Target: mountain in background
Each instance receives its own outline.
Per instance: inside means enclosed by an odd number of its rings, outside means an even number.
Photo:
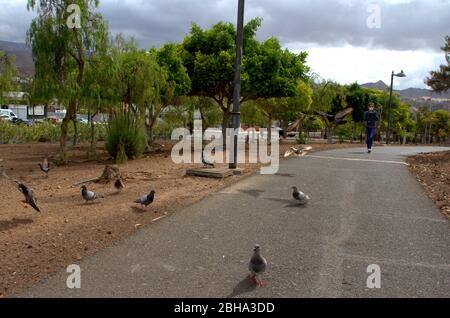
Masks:
[[[20,77],[31,77],[34,73],[34,65],[32,57],[32,53],[31,48],[24,43],[9,42],[5,41],[0,41],[0,51],[3,51],[12,56],[13,54],[16,58],[16,64]]]
[[[438,94],[429,89],[413,88],[409,88],[404,90],[394,90],[394,92],[399,93],[402,98],[407,99],[429,98],[442,99],[450,99],[450,91],[446,92],[447,93]],[[386,91],[384,90],[390,89],[388,85],[382,81],[379,81],[375,83],[369,83],[363,84],[360,86],[371,89],[376,89]]]
[[[394,92],[398,93],[401,97],[403,101],[411,106],[411,111],[415,112],[419,109],[424,107],[434,111],[442,109],[445,110],[450,111],[450,91],[445,92],[447,93],[438,94],[432,91],[432,90],[416,88],[410,88],[403,90],[394,90]],[[385,91],[389,90],[389,86],[382,81],[379,81],[375,83],[369,83],[363,84],[360,86],[371,89],[376,89],[380,90]]]

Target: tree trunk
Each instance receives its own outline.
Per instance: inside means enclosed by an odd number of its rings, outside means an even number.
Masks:
[[[95,159],[97,157],[96,150],[95,130],[95,127],[93,119],[96,114],[91,114],[91,111],[89,107],[89,114],[90,132],[90,149],[88,153],[88,157],[91,159]]]
[[[73,122],[74,132],[73,140],[72,145],[74,148],[77,145],[78,141],[78,123],[76,119],[71,122]]]
[[[222,131],[223,141],[223,145],[226,146],[226,141],[228,137],[227,134],[227,128],[229,128],[230,127],[231,113],[229,110],[223,112]]]
[[[154,133],[153,134],[154,123],[152,119],[150,122],[151,123],[146,125],[147,130],[148,146],[151,147],[153,145]]]
[[[272,137],[272,117],[270,114],[268,117],[268,126],[267,130],[268,129],[267,133],[268,145],[271,145]]]
[[[76,105],[77,105],[75,101],[71,101],[67,110],[65,118],[63,120],[61,127],[60,147],[61,153],[61,158],[62,163],[66,162],[67,158],[66,147],[67,140],[68,124],[76,118]]]
[[[327,126],[327,142],[328,144],[332,144],[333,142],[333,128],[330,124],[330,126]]]

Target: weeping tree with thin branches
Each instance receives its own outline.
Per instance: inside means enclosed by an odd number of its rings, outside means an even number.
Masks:
[[[67,105],[67,112],[62,124],[60,141],[61,159],[62,163],[67,159],[66,146],[68,127],[69,122],[74,123],[75,133],[74,144],[76,144],[77,129],[76,124],[77,109],[80,101],[80,93],[85,77],[86,70],[90,55],[106,49],[109,37],[107,24],[101,15],[95,11],[99,5],[99,0],[28,0],[26,9],[37,11],[37,16],[32,22],[27,34],[27,42],[31,45],[35,69],[35,79],[36,85],[42,88],[39,93],[47,99],[55,98]]]

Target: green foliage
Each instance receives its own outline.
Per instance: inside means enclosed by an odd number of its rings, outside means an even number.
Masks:
[[[141,157],[145,150],[147,145],[147,138],[143,122],[136,116],[129,113],[122,114],[118,114],[111,122],[108,129],[105,145],[109,154],[116,159],[123,161],[123,154],[125,154],[128,158]]]
[[[58,142],[61,134],[61,125],[48,122],[36,125],[32,127],[24,125],[18,125],[5,121],[0,121],[0,144],[16,144],[33,143],[41,141],[50,142]],[[79,123],[78,126],[79,140],[82,142],[86,142],[90,140],[90,129],[89,125]],[[96,131],[96,140],[104,140],[106,136],[106,125],[98,124]],[[73,129],[71,126],[68,132],[68,137],[73,137],[74,133]]]
[[[4,97],[4,93],[14,91],[17,87],[14,82],[14,78],[17,74],[17,70],[15,64],[15,56],[9,56],[4,52],[0,50],[0,106],[5,102]]]
[[[447,63],[440,66],[439,70],[430,72],[430,77],[425,80],[429,86],[436,92],[444,92],[450,89],[450,59],[447,58]],[[447,36],[445,45],[441,48],[446,54],[450,54],[450,36]]]
[[[308,143],[308,139],[306,133],[304,131],[300,131],[298,135],[296,141],[297,144],[306,144]]]
[[[196,24],[192,25],[190,33],[183,41],[183,62],[192,81],[192,95],[207,96],[214,99],[220,107],[223,113],[223,128],[228,127],[233,100],[235,68],[235,53],[236,31],[232,23],[219,22],[207,30],[203,30]],[[283,50],[277,38],[271,38],[261,44],[256,38],[256,32],[261,24],[261,19],[257,18],[248,22],[244,29],[244,54],[242,62],[242,68],[241,101],[247,101],[251,99],[295,96],[299,79],[304,80],[309,69],[306,65],[306,53],[295,54],[287,50]]]

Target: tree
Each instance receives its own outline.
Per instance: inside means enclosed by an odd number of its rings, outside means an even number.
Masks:
[[[157,63],[154,54],[138,48],[134,38],[127,42],[120,34],[116,39],[113,50],[113,59],[117,63],[116,86],[119,101],[121,105],[119,111],[123,113],[131,112],[136,116],[146,119],[145,121],[148,143],[152,142],[153,127],[160,110],[157,106],[161,104],[161,91],[166,88],[166,74]]]
[[[449,139],[450,133],[450,112],[448,111],[442,110],[438,110],[434,112],[434,116],[436,120],[435,125],[435,135],[438,141],[440,142],[444,142]]]
[[[184,100],[183,97],[187,95],[191,89],[191,81],[186,68],[183,64],[183,61],[181,55],[183,49],[181,45],[171,43],[164,45],[159,50],[153,49],[151,50],[151,54],[155,59],[163,75],[160,79],[160,83],[154,87],[159,90],[158,94],[159,98],[153,100],[149,105],[147,122],[146,122],[150,147],[153,140],[153,130],[157,119],[164,110],[168,107],[183,104]]]
[[[90,147],[88,151],[88,158],[96,158],[96,149],[95,128],[94,117],[103,112],[109,112],[118,102],[118,97],[117,92],[114,88],[116,85],[116,72],[117,68],[112,57],[111,50],[111,44],[110,42],[108,50],[92,54],[86,66],[85,77],[81,88],[80,101],[81,107],[86,107],[87,109],[90,126]]]
[[[445,52],[447,61],[446,66],[445,64],[441,65],[439,70],[430,72],[430,77],[426,79],[426,84],[430,86],[434,91],[439,93],[448,91],[450,88],[450,36],[447,36],[445,45],[441,49]]]
[[[67,112],[62,124],[60,144],[61,150],[61,159],[64,163],[66,157],[66,144],[68,125],[72,121],[75,129],[75,137],[77,134],[76,117],[80,94],[80,90],[84,80],[87,61],[90,53],[104,50],[109,37],[106,23],[100,14],[93,12],[99,5],[99,0],[50,0],[44,1],[28,0],[27,6],[28,10],[37,10],[37,16],[32,22],[27,34],[27,42],[31,44],[35,69],[35,83],[42,88],[41,93],[47,98],[55,97],[67,103]],[[67,24],[71,17],[67,10],[70,5],[77,5],[80,10],[79,25],[72,28]]]
[[[15,57],[7,55],[4,51],[0,51],[0,107],[5,101],[4,94],[11,91],[15,90],[16,86],[14,82],[17,72],[15,64]]]
[[[326,127],[326,132],[328,143],[332,143],[333,132],[337,125],[345,123],[344,118],[354,110],[351,108],[346,109],[347,105],[346,101],[345,88],[335,82],[329,81],[322,81],[319,83],[314,83],[313,86],[314,93],[313,94],[313,109],[321,118]]]
[[[183,42],[183,60],[192,82],[192,95],[211,97],[219,106],[223,113],[222,127],[224,137],[230,122],[233,102],[234,82],[235,46],[236,32],[232,23],[219,22],[208,30],[202,30],[197,24],[193,23],[190,32]],[[261,24],[261,19],[257,18],[250,21],[244,28],[244,46],[241,99],[241,103],[252,99],[294,96],[298,79],[305,79],[309,69],[305,65],[307,54],[303,52],[299,54],[292,53],[287,50],[282,50],[278,40],[273,37],[260,44],[256,39],[256,32]]]

